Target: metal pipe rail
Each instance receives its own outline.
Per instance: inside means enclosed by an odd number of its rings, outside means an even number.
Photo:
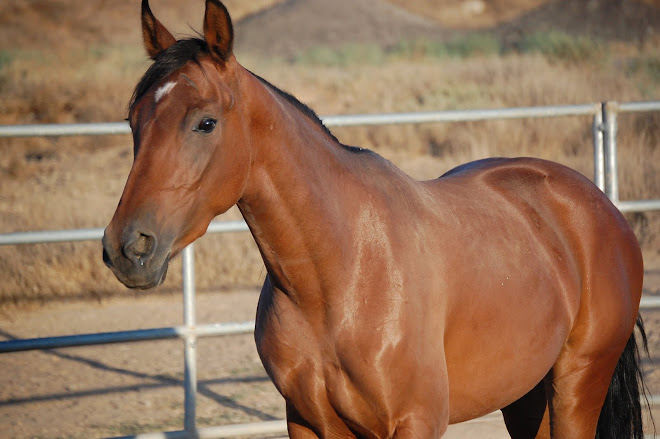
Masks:
[[[319,117],[327,127],[338,126],[380,125],[393,124],[410,124],[508,119],[572,116],[584,116],[593,115],[600,111],[600,104],[586,104],[580,105],[505,108],[497,109],[465,110],[418,112],[341,115],[332,115]],[[52,124],[12,125],[0,126],[0,137],[24,137],[106,135],[127,134],[131,133],[128,122],[108,122],[104,123]]]
[[[6,341],[0,341],[0,353],[18,352],[23,351],[52,349],[109,344],[139,342],[146,341],[192,337],[206,337],[248,334],[254,333],[255,321],[245,321],[243,322],[233,322],[209,324],[190,326],[185,325],[181,326],[124,331],[70,335],[27,339],[14,339]],[[660,296],[643,296],[640,305],[640,309],[655,309],[660,308]],[[660,394],[654,399],[660,401]]]
[[[0,342],[0,353],[63,348],[96,345],[147,341],[191,337],[203,337],[248,334],[254,332],[255,321],[246,321],[197,325],[192,325],[125,331],[120,331],[36,338],[28,339],[14,339]]]
[[[605,181],[604,186],[600,186],[608,196],[613,203],[623,212],[627,212],[647,210],[660,210],[660,199],[646,200],[620,201],[619,196],[617,147],[618,114],[641,112],[660,111],[660,101],[649,101],[645,102],[631,102],[627,103],[609,102],[602,103],[602,121],[601,128],[603,135],[603,154]]]
[[[201,337],[248,333],[254,330],[254,321],[197,325],[195,319],[194,246],[190,245],[182,251],[183,275],[184,325],[174,327],[26,339],[17,339],[0,342],[0,353],[40,349],[50,349],[77,346],[178,338],[184,339],[184,430],[131,436],[136,439],[175,438],[213,438],[286,433],[286,423],[282,421],[200,428],[196,427],[196,339]],[[440,111],[409,113],[326,116],[321,118],[327,126],[343,126],[428,123],[573,116],[591,116],[594,153],[594,181],[622,211],[660,210],[660,200],[634,200],[620,201],[618,195],[616,140],[618,114],[642,111],[660,111],[660,101],[648,102],[587,104],[580,105],[451,111]],[[0,137],[8,138],[46,136],[113,135],[131,133],[127,122],[111,123],[49,125],[18,125],[0,126]],[[98,240],[103,236],[103,228],[6,233],[0,235],[0,245],[10,245]],[[208,226],[207,233],[237,232],[249,230],[244,221],[214,221]],[[644,309],[660,307],[660,297],[644,297],[640,306]],[[660,396],[654,395],[650,398],[651,404],[660,400]]]
[[[660,111],[660,100],[650,102],[635,102],[629,103],[605,102],[601,103],[601,114],[595,116],[593,121],[594,151],[594,180],[597,185],[622,212],[628,212],[646,210],[660,210],[660,199],[620,201],[619,196],[618,171],[617,142],[618,114],[623,113],[654,111]]]
[[[39,244],[46,243],[73,242],[81,241],[98,240],[103,238],[104,228],[90,228],[88,229],[52,230],[20,232],[8,233],[0,234],[0,246],[5,245]],[[232,221],[212,221],[207,229],[207,233],[240,232],[245,231],[249,231],[247,224],[241,220],[236,220]]]
[[[131,130],[128,122],[106,122],[104,123],[86,123],[64,124],[39,124],[17,125],[8,125],[0,126],[0,137],[48,137],[71,136],[113,135],[122,134],[130,134]]]
[[[618,188],[616,148],[617,113],[660,111],[660,101],[590,104],[537,107],[525,107],[490,109],[368,114],[338,115],[322,116],[321,119],[326,126],[358,126],[396,124],[410,124],[496,120],[505,119],[536,118],[578,116],[593,116],[594,163],[594,182],[604,190],[621,211],[660,210],[660,199],[620,201],[618,197]],[[110,123],[10,125],[0,126],[0,138],[48,136],[111,135],[131,133],[128,122],[112,122]]]

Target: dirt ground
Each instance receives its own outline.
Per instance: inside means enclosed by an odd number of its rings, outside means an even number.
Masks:
[[[0,354],[0,436],[10,438],[96,438],[183,429],[183,343],[179,340],[156,341]],[[275,420],[284,418],[284,403],[265,374],[255,349],[252,334],[199,339],[198,344],[198,373],[197,418],[199,427]],[[0,317],[0,338],[7,339],[162,327],[182,324],[182,306],[180,294],[170,294],[62,303],[52,303],[30,309],[4,311]],[[256,288],[229,292],[206,293],[198,295],[196,310],[198,323],[253,320],[258,296]],[[446,438],[507,438],[500,413],[495,413],[485,418],[451,427]],[[657,363],[660,356],[660,310],[644,311],[652,359]],[[645,374],[652,394],[660,393],[660,369],[645,360]],[[650,272],[647,277],[656,287],[660,285],[660,272]],[[660,411],[655,410],[655,418],[659,419]]]
[[[162,341],[3,354],[0,358],[0,369],[5,372],[0,377],[0,431],[9,438],[85,438],[115,436],[182,429],[183,420],[183,344],[180,340]],[[251,334],[200,339],[198,343],[198,423],[199,427],[284,419],[284,402],[263,371]],[[182,305],[179,295],[151,296],[135,299],[113,299],[100,302],[81,302],[52,304],[36,309],[0,316],[0,331],[3,339],[168,326],[182,324]],[[256,290],[199,295],[196,308],[199,323],[252,320],[258,297]],[[468,430],[481,438],[505,438],[501,417],[496,414],[465,426],[455,426],[448,437],[461,437]]]

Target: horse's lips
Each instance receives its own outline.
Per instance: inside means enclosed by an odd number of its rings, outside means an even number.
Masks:
[[[105,263],[119,281],[128,288],[133,289],[139,289],[144,290],[153,288],[159,286],[165,281],[169,265],[171,255],[169,252],[157,270],[149,270],[151,264],[147,265],[145,268],[150,271],[140,273],[130,272],[135,270],[133,270],[126,272],[114,264],[111,260],[107,260],[104,258]]]
[[[165,281],[167,273],[169,263],[166,261],[158,272],[158,276],[154,279],[156,280],[145,284],[137,285],[129,285],[125,283],[124,284],[127,288],[145,290],[156,287],[160,285]]]

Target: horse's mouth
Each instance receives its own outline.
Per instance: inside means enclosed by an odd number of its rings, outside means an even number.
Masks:
[[[133,289],[145,290],[149,289],[154,288],[160,285],[165,281],[167,273],[168,268],[168,264],[166,263],[159,272],[159,274],[150,281],[146,283],[135,283],[125,282],[118,278],[126,287]]]
[[[153,288],[159,286],[165,281],[169,265],[170,256],[169,252],[159,264],[153,259],[142,265],[137,266],[133,264],[128,264],[125,259],[112,258],[104,247],[103,252],[103,260],[105,264],[113,273],[120,282],[128,288],[144,290]]]
[[[136,275],[129,273],[123,273],[110,267],[113,272],[119,281],[127,287],[133,289],[147,290],[161,285],[165,280],[169,263],[166,261],[159,269],[152,273],[147,273],[143,275]]]

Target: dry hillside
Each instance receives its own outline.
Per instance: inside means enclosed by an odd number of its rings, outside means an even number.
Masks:
[[[332,2],[321,0],[287,0],[272,8],[268,8],[247,16],[238,25],[238,49],[263,55],[291,57],[314,46],[335,46],[353,42],[368,43],[390,46],[402,40],[429,39],[450,39],[459,34],[474,32],[491,33],[513,45],[527,35],[542,31],[564,32],[571,35],[614,41],[632,42],[638,44],[653,44],[657,42],[660,23],[660,8],[657,2],[609,0],[576,1],[568,0],[454,0],[439,2],[432,0],[336,0]]]
[[[574,34],[627,41],[647,39],[657,33],[660,20],[660,3],[656,0],[586,0],[582,1],[558,0],[469,0],[442,2],[442,7],[435,0],[388,0],[389,2],[434,20],[442,26],[453,30],[497,30],[522,34],[549,29],[559,30]]]
[[[237,24],[237,51],[256,53],[263,55],[290,57],[317,46],[325,46],[334,47],[351,43],[391,45],[405,38],[432,38],[443,34],[442,29],[434,22],[422,16],[413,14],[405,9],[380,0],[337,0],[330,2],[322,0],[288,0],[272,8],[250,15]]]
[[[141,3],[137,0],[91,0],[87,1],[63,0],[7,0],[0,3],[0,48],[10,50],[38,50],[44,52],[87,48],[103,45],[137,46],[141,37],[139,12]],[[171,25],[171,30],[182,35],[194,33],[193,29],[197,30],[201,29],[204,0],[185,1],[177,0],[152,0],[150,4],[162,21]],[[244,16],[271,6],[283,0],[252,0],[248,2],[237,0],[228,0],[224,2],[230,10],[234,19],[239,20]]]

